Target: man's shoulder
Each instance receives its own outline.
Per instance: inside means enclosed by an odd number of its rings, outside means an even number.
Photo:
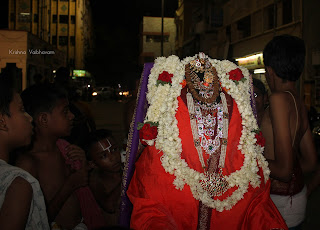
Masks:
[[[35,158],[32,152],[26,152],[21,154],[20,154],[17,159],[16,164],[20,166],[21,164],[26,165],[34,165],[35,163]]]
[[[36,171],[36,158],[33,154],[32,152],[25,152],[27,153],[20,154],[17,159],[16,162],[16,166],[21,168],[25,170],[31,174],[33,176],[37,178]]]
[[[273,92],[269,97],[269,101],[271,109],[272,107],[276,107],[278,109],[283,109],[287,111],[287,110],[290,105],[290,100],[292,100],[292,96],[288,93],[284,92]]]

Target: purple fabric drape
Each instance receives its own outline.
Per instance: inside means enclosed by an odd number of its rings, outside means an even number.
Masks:
[[[249,78],[250,82],[249,84],[250,86],[250,92],[249,90],[250,96],[250,101],[251,107],[253,111],[254,117],[255,115],[256,120],[258,119],[256,107],[255,96],[254,98],[254,93],[253,78],[251,74]]]
[[[132,208],[132,204],[127,196],[127,190],[134,172],[137,152],[139,145],[139,133],[137,129],[138,122],[143,122],[146,114],[146,106],[147,102],[146,99],[148,79],[152,66],[153,68],[153,63],[145,63],[143,72],[141,77],[140,82],[139,88],[137,96],[136,106],[133,117],[131,123],[129,132],[126,153],[126,162],[123,174],[121,197],[120,217],[119,222],[121,226],[129,228],[130,226],[130,220]]]

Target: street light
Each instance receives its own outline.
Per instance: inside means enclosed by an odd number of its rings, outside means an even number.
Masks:
[[[163,31],[164,33],[163,29],[164,31],[164,0],[162,0],[162,4],[161,9],[162,12],[161,13],[162,17],[161,15],[162,19],[161,30],[161,56],[163,56],[163,48],[164,36]]]

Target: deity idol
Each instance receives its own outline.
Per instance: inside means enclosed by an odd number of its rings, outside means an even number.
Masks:
[[[156,59],[148,77],[147,92],[148,107],[142,124],[138,124],[137,119],[132,124],[132,128],[139,128],[140,143],[146,146],[141,155],[135,163],[135,169],[132,177],[128,177],[133,159],[129,152],[124,180],[123,195],[127,195],[132,205],[130,227],[134,229],[241,229],[287,229],[285,222],[270,198],[270,185],[268,164],[263,155],[264,140],[258,127],[254,105],[252,80],[247,69],[226,60],[221,61],[210,58],[203,53],[180,60],[177,56],[161,57]],[[138,114],[136,110],[136,119]]]

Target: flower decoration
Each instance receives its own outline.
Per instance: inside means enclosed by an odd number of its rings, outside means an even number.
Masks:
[[[161,159],[161,163],[165,171],[175,176],[173,184],[177,189],[182,189],[186,183],[189,186],[194,198],[202,202],[209,207],[218,211],[229,210],[240,201],[248,190],[249,184],[254,187],[260,186],[261,178],[258,174],[259,168],[261,166],[264,176],[264,183],[269,179],[270,170],[268,168],[268,163],[263,155],[262,139],[259,135],[255,137],[258,126],[250,104],[250,91],[249,76],[249,71],[245,68],[226,60],[221,61],[207,57],[211,64],[217,71],[221,86],[234,100],[239,110],[242,120],[242,129],[240,138],[238,148],[244,156],[243,166],[238,170],[225,177],[230,187],[237,188],[229,196],[222,200],[212,198],[201,186],[201,181],[205,180],[206,176],[202,173],[195,170],[190,167],[185,159],[181,158],[182,144],[179,134],[178,122],[175,116],[178,108],[178,98],[184,85],[185,75],[185,65],[195,60],[198,56],[188,57],[180,61],[179,57],[172,55],[167,58],[163,57],[157,58],[149,76],[147,98],[150,106],[149,107],[143,124],[141,124],[141,133],[140,138],[150,145],[154,144],[157,149],[163,152]],[[151,125],[156,123],[156,127]]]
[[[185,78],[180,84],[181,84],[182,88],[185,88],[187,83],[186,82]]]
[[[257,133],[256,133],[255,137],[257,140],[257,144],[261,146],[262,147],[266,146],[265,145],[265,139],[261,131]]]
[[[159,76],[157,82],[158,86],[159,84],[163,85],[166,84],[170,84],[171,86],[173,74],[168,73],[167,71],[163,71]]]
[[[156,123],[151,122],[148,122],[144,123],[140,123],[138,124],[139,136],[140,140],[143,145],[153,144],[154,141],[157,136],[158,132],[157,128],[158,124]]]
[[[237,83],[238,85],[238,81],[242,81],[242,82],[246,80],[243,75],[242,71],[238,68],[237,69],[231,70],[229,73],[229,79],[234,81],[236,85]]]

